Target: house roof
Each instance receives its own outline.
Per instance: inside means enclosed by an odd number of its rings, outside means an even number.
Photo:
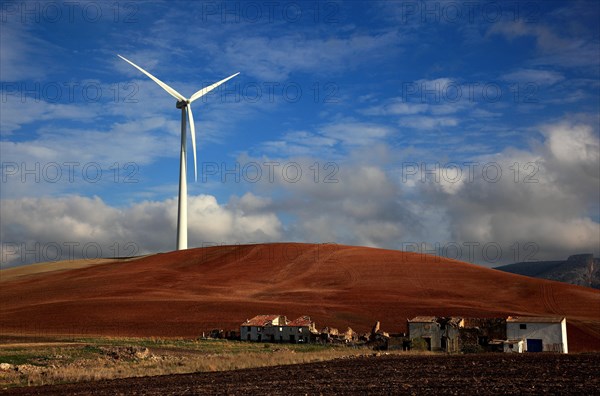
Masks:
[[[436,322],[436,317],[434,316],[418,316],[408,320],[408,322],[419,323],[429,323]]]
[[[282,316],[283,315],[277,315],[274,314],[270,315],[258,315],[252,318],[253,319],[248,319],[241,325],[245,326],[264,326],[270,324],[276,319]]]
[[[514,316],[509,316],[506,321],[509,323],[560,323],[567,318],[564,317],[536,317]]]
[[[314,323],[310,318],[309,316],[302,316],[286,324],[286,326],[308,327],[309,327]]]

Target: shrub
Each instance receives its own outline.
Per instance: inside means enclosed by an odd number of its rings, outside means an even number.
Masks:
[[[484,351],[483,347],[477,344],[465,344],[467,345],[463,345],[461,349],[461,352],[466,354],[473,353],[479,353],[484,352]]]
[[[427,343],[425,339],[421,337],[418,337],[411,340],[411,350],[423,351],[427,351],[428,350]]]

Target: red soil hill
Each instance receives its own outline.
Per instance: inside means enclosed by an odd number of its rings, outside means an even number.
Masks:
[[[566,316],[569,324],[569,346],[571,351],[600,350],[600,292],[592,289],[511,274],[434,256],[389,250],[328,244],[323,245],[283,243],[202,248],[152,255],[133,260],[112,261],[87,267],[10,276],[10,270],[0,271],[0,333],[55,334],[90,334],[125,336],[168,336],[195,337],[212,328],[237,329],[244,320],[258,314],[280,313],[292,318],[309,314],[319,325],[367,331],[377,319],[385,331],[405,331],[407,318],[419,315],[501,316],[510,314]]]

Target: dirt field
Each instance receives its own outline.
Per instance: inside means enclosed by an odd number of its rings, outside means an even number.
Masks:
[[[204,373],[136,378],[44,387],[12,389],[9,394],[20,395],[39,395],[86,394],[103,395],[126,394],[146,395],[223,394],[262,394],[279,395],[302,394],[541,394],[594,394],[600,387],[600,354],[581,354],[569,355],[539,354],[509,355],[498,354],[443,356],[397,355],[350,358],[327,362],[213,373]]]
[[[24,274],[18,269],[0,271],[0,334],[96,336],[177,337],[194,338],[215,328],[228,330],[239,329],[240,322],[259,314],[281,314],[293,318],[309,314],[320,329],[325,326],[367,332],[376,321],[381,321],[382,329],[389,332],[406,332],[406,320],[417,315],[488,317],[513,315],[530,316],[566,316],[569,328],[569,348],[571,352],[600,351],[600,291],[582,287],[506,273],[440,257],[389,250],[347,246],[283,243],[201,248],[166,253],[81,267],[79,262],[70,270],[66,264],[47,271],[45,264]]]

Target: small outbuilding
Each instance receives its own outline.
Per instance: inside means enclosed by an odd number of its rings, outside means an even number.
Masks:
[[[504,345],[504,351],[509,352],[517,348],[516,352],[549,352],[568,353],[567,330],[565,317],[525,317],[511,316],[506,319],[507,337],[507,341]],[[521,345],[517,344],[520,340]]]

